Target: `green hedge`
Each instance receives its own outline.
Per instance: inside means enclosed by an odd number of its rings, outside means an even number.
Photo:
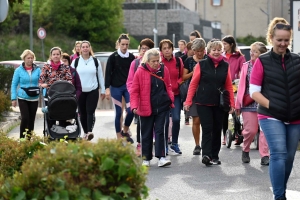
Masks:
[[[74,143],[51,143],[35,153],[32,158],[26,160],[22,166],[20,171],[15,173],[12,178],[6,178],[3,174],[0,178],[0,185],[2,185],[0,192],[1,199],[70,199],[74,200],[97,199],[113,199],[117,200],[126,199],[140,199],[148,197],[148,190],[145,185],[147,170],[141,163],[140,159],[136,156],[131,145],[119,140],[105,140],[101,139],[96,143],[92,143],[85,141]]]

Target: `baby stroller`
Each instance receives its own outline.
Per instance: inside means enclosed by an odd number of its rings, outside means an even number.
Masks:
[[[240,142],[240,145],[243,141],[243,137],[242,132],[243,126],[240,120],[240,116],[237,116],[234,111],[232,114],[232,130],[228,129],[226,132],[226,144],[227,148],[230,148],[231,146],[232,141],[236,139],[239,144]]]
[[[48,102],[46,106],[45,97],[43,97],[44,126],[44,132],[43,130],[44,137],[48,137],[50,140],[63,139],[75,139],[79,138],[81,134],[80,123],[78,118],[77,107],[76,90],[74,86],[70,83],[66,81],[57,81],[50,86],[49,90],[47,90],[47,94]]]
[[[226,147],[228,148],[232,147],[231,146],[232,141],[236,140],[236,142],[240,144],[244,142],[243,141],[244,138],[242,134],[243,127],[242,118],[241,116],[237,116],[234,111],[232,115],[232,129],[228,129],[226,132]],[[258,127],[258,131],[253,140],[254,145],[256,150],[260,149],[259,148],[259,140],[260,130]]]

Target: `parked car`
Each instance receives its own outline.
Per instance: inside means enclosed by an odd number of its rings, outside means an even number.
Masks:
[[[250,59],[250,48],[251,50],[250,46],[238,46],[238,49],[244,54],[246,61],[249,61]],[[269,52],[270,49],[271,51],[272,46],[266,46]]]
[[[0,65],[2,65],[6,67],[14,67],[15,69],[21,65],[24,61],[22,60],[11,60],[9,61],[2,61],[1,60]],[[34,65],[35,63],[38,67],[42,68],[46,62],[38,61],[34,61]]]

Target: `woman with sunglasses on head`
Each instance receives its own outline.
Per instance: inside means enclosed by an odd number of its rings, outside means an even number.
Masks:
[[[72,51],[73,53],[74,54],[70,56],[70,58],[71,62],[80,56],[80,46],[82,41],[77,41],[76,40],[75,45]]]
[[[254,138],[258,131],[258,127],[257,108],[258,104],[250,97],[249,93],[249,89],[250,75],[253,68],[254,63],[260,54],[267,52],[266,46],[261,42],[256,42],[250,45],[250,49],[251,47],[250,54],[251,60],[243,64],[241,71],[239,84],[235,106],[236,110],[235,111],[238,117],[242,112],[243,122],[243,128],[242,133],[243,137],[242,160],[243,163],[250,163],[250,158],[249,154],[250,150],[250,146]],[[261,165],[269,165],[269,151],[267,143],[263,132],[260,130],[259,139],[259,151],[261,158]]]
[[[117,138],[125,137],[129,143],[133,143],[133,139],[131,137],[129,133],[129,127],[133,119],[134,115],[131,111],[130,106],[130,98],[128,90],[126,84],[131,63],[136,58],[133,54],[128,52],[128,50],[130,39],[128,34],[121,34],[118,39],[119,47],[116,51],[109,56],[107,63],[105,75],[105,87],[106,89],[105,94],[107,99],[111,97],[115,107],[115,114],[116,112],[115,121],[115,127]],[[122,112],[122,97],[124,97],[126,102],[126,109],[127,113],[124,125],[122,130],[120,123]]]
[[[288,48],[292,38],[292,33],[291,26],[285,19],[276,17],[269,23],[266,39],[268,43],[272,45],[272,49],[258,58],[254,64],[250,78],[250,95],[258,104],[258,117],[260,126],[265,135],[270,151],[270,155],[269,172],[274,195],[276,200],[286,200],[286,196],[287,182],[291,173],[300,135],[300,76],[300,59],[299,55],[292,53]]]
[[[140,53],[138,58],[131,62],[131,63],[127,80],[126,84],[127,86],[128,92],[130,93],[131,88],[135,73],[137,70],[138,66],[139,66],[144,55],[147,50],[154,48],[154,43],[151,39],[147,38],[146,38],[142,40],[139,45]],[[136,153],[139,157],[141,153],[140,134],[140,123],[138,115],[135,114],[137,119],[137,143]]]
[[[224,48],[223,56],[225,61],[228,62],[230,69],[231,80],[234,81],[234,80],[239,78],[242,65],[246,62],[244,55],[241,52],[237,47],[237,44],[233,36],[229,35],[226,35],[222,40],[222,41]],[[226,132],[228,128],[228,119],[229,115],[227,112],[224,116],[223,121],[223,140],[222,144],[224,145],[226,144],[225,139]],[[235,145],[241,144],[237,142],[237,139]]]
[[[100,94],[102,101],[105,97],[104,80],[102,68],[100,61],[94,57],[94,53],[93,52],[92,47],[89,41],[82,41],[80,48],[80,53],[81,55],[72,62],[71,66],[76,69],[80,77],[81,81],[82,88],[82,92],[78,101],[79,112],[80,114],[80,119],[84,133],[84,139],[88,140],[92,140],[94,138],[93,129],[95,121],[95,110],[96,110],[99,98],[99,88],[100,90]]]
[[[40,68],[36,66],[33,62],[35,59],[35,54],[31,50],[25,49],[20,57],[24,61],[14,72],[12,80],[11,89],[11,95],[12,107],[16,107],[18,99],[18,103],[21,115],[20,134],[20,138],[24,138],[26,134],[30,135],[34,129],[34,125],[36,113],[38,106],[39,93],[38,82],[40,74]],[[27,91],[28,88],[32,88],[35,87],[36,93]],[[25,129],[28,129],[29,132],[26,133]]]

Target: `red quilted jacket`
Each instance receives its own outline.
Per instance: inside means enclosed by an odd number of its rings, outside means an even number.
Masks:
[[[151,76],[147,70],[143,67],[139,66],[134,76],[134,77],[130,92],[130,104],[131,110],[136,109],[137,109],[137,114],[140,116],[146,117],[151,115],[152,113],[151,102],[150,98],[151,90]],[[164,77],[163,77],[167,92],[172,102],[173,103],[169,106],[173,108],[174,106],[173,101],[174,103],[174,95],[172,91],[172,88],[170,80],[169,70],[165,67],[164,68]]]

